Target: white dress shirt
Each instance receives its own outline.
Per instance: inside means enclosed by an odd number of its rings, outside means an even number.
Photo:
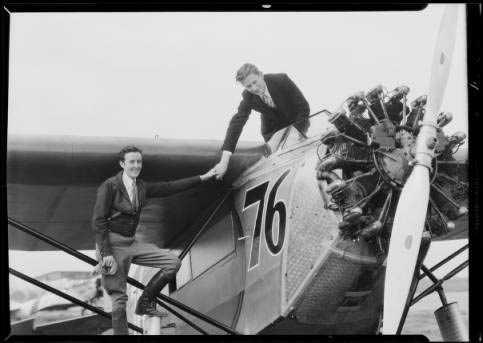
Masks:
[[[135,181],[136,180],[134,180],[128,176],[127,176],[125,172],[123,172],[122,178],[124,186],[125,186],[129,196],[131,203],[133,202],[133,188]]]

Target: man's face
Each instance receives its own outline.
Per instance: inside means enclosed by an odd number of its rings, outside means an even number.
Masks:
[[[141,171],[142,167],[142,157],[141,153],[137,152],[129,152],[124,155],[124,161],[120,161],[120,165],[124,170],[127,176],[134,179],[138,177]]]
[[[265,91],[266,85],[262,73],[258,74],[254,74],[252,73],[247,76],[241,83],[245,89],[249,91],[251,93],[258,95],[262,95]]]

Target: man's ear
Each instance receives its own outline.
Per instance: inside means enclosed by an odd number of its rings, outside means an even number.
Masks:
[[[122,168],[124,168],[125,164],[123,160],[122,162],[120,159],[119,163]]]

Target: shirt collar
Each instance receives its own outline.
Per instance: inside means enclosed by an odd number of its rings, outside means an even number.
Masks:
[[[125,172],[123,172],[122,177],[123,182],[126,188],[127,189],[133,188],[132,187],[135,182],[135,180],[134,180],[128,176],[127,175]]]
[[[268,87],[265,81],[265,89],[263,94],[259,96],[262,98],[264,96],[262,95],[266,95],[271,98],[272,98],[270,93],[269,92]]]

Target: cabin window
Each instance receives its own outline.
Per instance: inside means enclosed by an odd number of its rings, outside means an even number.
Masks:
[[[235,251],[233,220],[230,212],[216,223],[203,234],[193,246],[190,252],[193,278],[195,278],[209,268],[230,254]]]
[[[191,249],[186,255],[181,262],[181,267],[176,276],[176,285],[178,289],[192,279],[200,275],[214,265],[235,251],[235,242],[234,227],[232,213],[229,212],[203,233],[194,244]]]

